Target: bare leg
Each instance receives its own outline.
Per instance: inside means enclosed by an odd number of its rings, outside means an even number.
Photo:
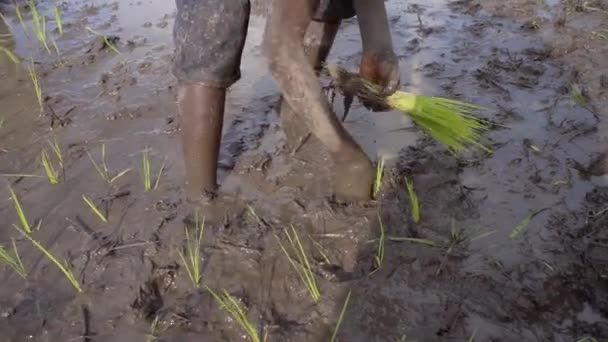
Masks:
[[[312,19],[312,10],[318,2],[314,0],[297,0],[283,1],[279,0],[273,2],[272,12],[267,25],[265,37],[266,50],[269,56],[271,71],[275,80],[278,84],[286,101],[303,120],[310,130],[325,146],[329,151],[335,161],[334,178],[335,194],[344,199],[369,199],[373,177],[373,168],[368,158],[346,130],[341,125],[333,113],[306,54],[302,42],[306,31]]]
[[[306,53],[313,68],[318,71],[326,59],[332,46],[340,25],[340,21],[329,23],[325,23],[316,21],[312,21],[309,26],[304,39],[304,48]],[[281,97],[280,104],[280,111],[281,123],[283,130],[292,149],[299,147],[303,139],[311,133],[309,129],[295,113],[286,101]]]
[[[181,120],[183,153],[185,161],[186,185],[186,195],[189,200],[195,201],[206,195],[212,194],[217,188],[217,167],[223,120],[226,89],[211,87],[189,83],[182,83],[179,88],[178,103]]]

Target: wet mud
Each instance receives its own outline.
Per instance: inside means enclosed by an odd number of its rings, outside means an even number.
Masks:
[[[34,39],[29,12],[24,9],[25,34],[11,5],[0,5],[9,26],[0,26],[0,42],[22,60],[18,66],[0,52],[0,224],[0,244],[9,248],[14,237],[28,275],[26,281],[8,267],[0,266],[0,341],[245,341],[245,333],[204,287],[228,291],[247,308],[249,319],[269,341],[330,341],[347,293],[351,295],[336,341],[578,341],[587,337],[608,341],[608,172],[606,130],[608,75],[608,5],[603,1],[530,0],[386,1],[395,47],[400,59],[404,88],[419,93],[457,98],[488,107],[487,118],[495,124],[486,137],[494,153],[476,151],[454,156],[415,129],[407,118],[397,112],[371,113],[355,101],[345,124],[372,160],[387,159],[383,188],[373,202],[353,204],[332,199],[328,156],[313,137],[295,149],[285,140],[276,111],[279,95],[262,56],[261,41],[265,18],[264,4],[255,3],[242,65],[243,79],[229,90],[220,160],[221,189],[217,201],[200,209],[206,218],[201,287],[194,289],[178,253],[185,245],[184,220],[193,210],[183,201],[181,152],[176,102],[176,82],[171,74],[173,1],[114,2],[63,1],[63,35],[54,27],[52,2],[40,2],[59,51],[49,54]],[[321,299],[315,304],[278,244],[291,224],[298,230],[319,285]],[[84,291],[77,295],[63,274],[12,226],[19,223],[7,185],[15,191],[34,230],[33,236],[73,270]],[[355,20],[345,20],[329,58],[354,70],[360,56],[359,30]],[[41,150],[55,140],[61,145],[65,164],[58,185],[49,184],[40,161]],[[145,191],[141,177],[142,150],[148,150],[154,176],[164,166],[157,190]],[[412,180],[421,205],[421,221],[414,223],[404,178]],[[42,111],[26,68],[34,66],[42,88]],[[102,149],[109,178],[130,170],[110,183],[102,178],[91,159],[102,165]],[[107,219],[104,223],[82,200],[83,194],[92,200]],[[379,269],[376,260],[381,232],[385,231],[384,258]],[[118,52],[86,27],[105,35]],[[341,101],[335,100],[336,115],[342,116]],[[527,225],[519,224],[537,211]]]

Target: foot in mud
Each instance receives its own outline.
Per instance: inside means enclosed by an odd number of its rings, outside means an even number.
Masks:
[[[228,214],[228,209],[234,204],[223,196],[221,197],[215,192],[211,193],[209,192],[195,200],[186,200],[186,214],[183,221],[186,225],[194,227],[197,223],[200,224],[204,222],[205,224],[220,225],[224,223]]]
[[[336,198],[349,201],[365,201],[370,200],[372,186],[374,179],[374,170],[370,161],[363,151],[359,150],[346,157],[344,155],[334,158],[333,182]]]

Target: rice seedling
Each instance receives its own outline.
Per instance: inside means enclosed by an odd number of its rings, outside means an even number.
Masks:
[[[0,52],[4,53],[14,64],[19,64],[20,62],[19,58],[11,51],[8,49],[2,46],[0,46]]]
[[[7,265],[11,268],[24,279],[27,277],[27,273],[19,255],[14,239],[12,239],[12,245],[13,249],[12,253],[8,251],[2,246],[0,244],[0,263],[3,263]]]
[[[260,342],[260,338],[257,330],[254,325],[249,319],[245,308],[243,304],[239,302],[236,298],[231,296],[224,288],[220,294],[217,294],[207,286],[207,289],[214,298],[220,305],[231,317],[235,321],[236,321],[247,334],[252,342]]]
[[[9,22],[6,18],[1,12],[0,15],[0,20],[2,20],[4,22],[5,26],[11,30],[12,30],[12,27]],[[8,34],[4,34],[0,35],[0,37],[8,36],[9,37],[13,35],[9,32]]]
[[[104,40],[105,45],[109,48],[114,52],[119,55],[121,55],[121,53],[117,48],[108,38],[108,37],[92,29],[91,27],[87,26],[86,29],[88,31],[95,35],[103,38]]]
[[[475,329],[470,337],[467,341],[468,342],[474,342],[475,337],[477,333],[477,329]]]
[[[311,297],[316,304],[320,298],[320,292],[318,288],[316,280],[307,256],[300,241],[299,237],[294,226],[290,225],[291,233],[287,228],[285,230],[289,243],[287,247],[283,245],[278,237],[276,237],[282,250],[287,257],[290,263],[297,273],[304,284]],[[295,255],[295,259],[290,254],[287,248]]]
[[[83,200],[94,214],[98,217],[99,217],[102,222],[107,223],[108,221],[106,217],[99,209],[94,203],[91,199],[84,195],[82,195]]]
[[[61,54],[60,53],[60,51],[55,39],[55,37],[54,39],[52,35],[50,38],[50,39],[54,49],[57,55]]]
[[[1,119],[0,117],[0,129],[4,127],[5,119],[3,116]]]
[[[456,221],[452,220],[450,230],[450,243],[435,273],[436,277],[440,274],[444,265],[448,260],[449,255],[451,254],[455,246],[460,243],[466,240],[465,232],[462,227],[456,225]]]
[[[265,223],[257,214],[255,210],[251,205],[247,204],[247,212],[248,218],[250,218],[256,222],[258,224],[264,226],[265,224]]]
[[[586,108],[587,104],[587,100],[579,86],[575,83],[570,83],[569,90],[569,92],[570,96],[574,103],[584,108]]]
[[[48,154],[44,148],[41,152],[41,161],[46,175],[49,182],[49,183],[54,185],[59,183],[58,174],[49,158]]]
[[[316,248],[319,253],[320,253],[324,263],[327,264],[331,264],[329,258],[325,252],[324,253],[323,247],[320,243],[314,240],[310,234],[308,236],[311,241]]]
[[[380,236],[378,240],[378,244],[377,251],[375,257],[376,269],[371,273],[373,274],[374,273],[382,267],[384,259],[385,247],[385,230],[379,212],[377,215],[380,228]]]
[[[48,45],[47,40],[47,31],[46,18],[44,14],[41,15],[38,9],[36,4],[36,0],[30,0],[29,4],[32,17],[33,27],[34,33],[36,37],[39,42],[46,50],[51,55],[51,51]]]
[[[147,342],[151,342],[155,340],[157,336],[156,336],[158,332],[159,317],[157,316],[155,316],[155,318],[152,322],[150,326],[150,333],[146,335],[146,340]]]
[[[6,173],[2,173],[4,174],[0,174],[0,176],[8,177],[27,178],[45,178],[44,176],[32,174],[20,174]]]
[[[199,224],[198,212],[195,215],[195,224],[194,235],[192,238],[187,228],[185,228],[186,240],[186,244],[184,248],[184,252],[177,250],[181,260],[194,287],[198,287],[202,278],[201,270],[202,272],[201,263],[202,259],[201,252],[201,246],[204,230],[204,218]]]
[[[23,31],[26,36],[29,37],[29,34],[24,21],[20,8],[20,4],[19,4],[15,1],[14,0],[14,4],[16,15],[19,21]]]
[[[376,167],[376,171],[373,188],[373,196],[375,199],[377,195],[380,191],[382,187],[384,176],[384,167],[385,161],[383,157],[381,157]]]
[[[28,74],[32,82],[34,89],[38,105],[39,105],[40,110],[41,114],[44,111],[43,106],[42,87],[36,72],[33,61],[32,62],[30,66],[28,66]]]
[[[479,234],[476,236],[471,237],[469,240],[470,242],[486,237],[496,233],[498,231],[496,230],[492,230],[490,231],[484,232]]]
[[[492,151],[481,143],[481,133],[488,129],[488,123],[474,116],[478,112],[484,108],[461,101],[438,97],[419,95],[402,91],[398,91],[388,96],[384,94],[382,88],[369,82],[357,75],[349,72],[336,64],[330,64],[325,67],[329,74],[334,80],[335,85],[346,95],[355,95],[365,101],[398,110],[409,116],[417,126],[421,127],[424,131],[436,140],[448,147],[451,151],[458,152],[467,150],[469,146],[475,146],[490,153]]]
[[[581,338],[576,341],[577,342],[600,342],[596,338],[588,336]]]
[[[92,163],[96,170],[103,180],[111,184],[112,183],[126,174],[132,170],[130,169],[126,169],[118,173],[112,177],[106,163],[106,151],[105,144],[102,144],[101,151],[101,166],[97,163],[87,150],[87,154]]]
[[[64,160],[61,147],[57,141],[56,138],[53,138],[53,141],[48,140],[48,143],[56,158],[58,162],[65,180],[65,169]]]
[[[331,338],[330,342],[334,342],[336,338],[341,325],[350,300],[351,293],[350,289],[346,297],[335,327]]]
[[[66,259],[62,262],[60,261],[52,254],[39,242],[27,233],[22,230],[18,227],[14,226],[17,230],[21,232],[23,236],[27,239],[40,251],[44,254],[47,259],[57,266],[77,292],[81,294],[82,289],[71,268]]]
[[[417,195],[414,190],[413,182],[406,177],[404,177],[405,181],[406,189],[408,193],[412,215],[412,218],[415,223],[418,223],[420,220],[420,206],[419,201]]]
[[[23,229],[26,233],[31,234],[32,232],[32,227],[28,221],[28,220],[24,212],[18,197],[12,188],[12,187],[9,186],[9,190],[13,204],[13,205],[18,216],[19,220],[21,224],[21,229]]]
[[[440,245],[432,240],[420,238],[404,237],[396,237],[390,236],[386,238],[386,239],[390,241],[397,242],[410,242],[435,247],[440,247]]]
[[[160,180],[166,164],[166,158],[164,159],[159,171],[155,179],[154,185],[151,182],[151,164],[148,150],[144,150],[142,153],[141,170],[140,170],[142,177],[143,184],[146,192],[151,190],[153,191],[157,190],[160,183]]]
[[[62,15],[60,7],[56,5],[54,5],[54,9],[55,23],[60,36],[63,35]]]
[[[542,212],[546,210],[548,210],[548,208],[543,208],[543,209],[531,212],[519,223],[513,228],[511,234],[510,233],[510,238],[515,238],[521,234],[527,227],[533,218]]]

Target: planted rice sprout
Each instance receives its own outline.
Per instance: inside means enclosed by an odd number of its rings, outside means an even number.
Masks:
[[[372,273],[373,274],[374,273],[382,267],[384,259],[385,249],[385,231],[383,223],[379,213],[377,214],[380,230],[380,236],[378,240],[378,244],[377,251],[375,257],[375,261],[376,267]]]
[[[121,53],[113,43],[109,40],[107,36],[103,34],[92,29],[92,28],[88,26],[87,25],[86,30],[95,35],[103,38],[104,40],[105,45],[109,48],[114,52],[119,55],[121,55]]]
[[[51,51],[48,45],[47,40],[47,32],[46,17],[39,12],[36,4],[36,0],[30,0],[29,4],[31,12],[32,17],[34,34],[39,42],[46,50],[51,55]]]
[[[510,238],[515,238],[525,231],[527,227],[533,218],[542,212],[546,210],[548,210],[548,208],[545,208],[531,212],[521,221],[513,228],[511,234],[510,233]]]
[[[336,87],[345,94],[356,96],[362,100],[378,104],[386,105],[391,108],[402,112],[413,120],[416,125],[436,140],[449,148],[452,152],[460,152],[468,150],[470,146],[475,146],[487,152],[492,151],[481,143],[482,138],[481,134],[488,129],[488,122],[474,116],[484,108],[476,105],[456,100],[438,97],[419,95],[403,91],[398,91],[387,97],[382,88],[335,64],[328,64],[326,68],[329,74],[334,80]]]
[[[48,154],[44,148],[41,152],[41,162],[43,166],[45,173],[50,184],[54,185],[59,184],[58,172],[57,172],[49,158]]]
[[[132,170],[130,169],[126,169],[118,173],[114,176],[112,176],[107,166],[106,160],[105,155],[106,157],[106,151],[105,144],[102,144],[101,151],[101,165],[97,163],[87,150],[87,154],[92,163],[96,170],[103,180],[110,184],[112,183],[126,174]]]
[[[22,15],[21,10],[21,5],[14,1],[15,11],[16,15],[24,33],[28,38],[29,36],[29,34]]]
[[[289,229],[285,229],[289,244],[286,246],[282,243],[278,237],[276,237],[282,250],[287,257],[290,263],[297,273],[302,281],[314,302],[317,303],[320,298],[320,292],[310,263],[308,257],[305,252],[295,228],[292,224],[291,227],[291,233]],[[292,258],[291,253],[296,256]]]
[[[44,111],[43,106],[42,87],[36,72],[33,61],[32,61],[30,66],[28,66],[28,74],[32,82],[34,89],[38,105],[39,105],[40,110],[41,114]]]
[[[13,226],[22,233],[23,236],[27,239],[40,251],[44,254],[47,259],[57,266],[77,292],[81,294],[82,289],[72,270],[70,265],[66,259],[62,262],[60,261],[38,241],[31,236],[27,233],[16,226]]]
[[[146,192],[151,190],[153,191],[157,190],[160,184],[160,180],[165,168],[166,162],[166,158],[164,159],[159,171],[155,178],[154,184],[152,184],[151,163],[148,149],[142,152],[141,172],[144,188]]]
[[[231,295],[224,289],[218,294],[216,293],[208,287],[206,288],[224,310],[230,315],[233,320],[237,322],[250,338],[251,342],[261,342],[258,332],[254,324],[248,318],[245,306],[233,296]]]
[[[330,342],[334,342],[337,336],[339,330],[344,318],[347,308],[348,307],[351,295],[350,289],[346,297],[335,327],[331,338]]]
[[[405,181],[406,189],[408,193],[408,196],[412,213],[412,218],[415,223],[418,223],[420,220],[420,207],[419,200],[416,193],[415,194],[413,182],[406,177],[405,176]]]
[[[53,141],[48,140],[48,143],[56,158],[58,162],[65,180],[65,168],[63,155],[61,147],[57,141],[56,138],[53,138]]]
[[[100,210],[91,199],[84,195],[82,195],[83,200],[94,214],[103,222],[106,223],[108,222],[107,218]]]
[[[378,163],[377,163],[373,189],[373,196],[375,199],[377,195],[380,191],[382,187],[384,176],[384,169],[385,161],[383,157],[381,157]]]
[[[8,266],[16,272],[20,276],[24,279],[27,277],[27,272],[22,262],[14,239],[12,239],[12,245],[14,251],[10,252],[0,245],[0,262]]]
[[[32,232],[32,227],[29,222],[24,212],[20,202],[17,195],[12,188],[12,187],[9,186],[9,190],[13,204],[21,225],[20,229],[24,230],[26,233],[31,234]]]
[[[7,56],[14,64],[19,64],[20,62],[19,58],[11,51],[8,49],[2,46],[0,46],[0,52],[1,52]]]
[[[150,342],[154,341],[157,337],[159,321],[159,317],[157,316],[156,315],[150,326],[150,333],[146,335],[146,341],[149,342]]]
[[[200,223],[199,221],[198,212],[195,215],[195,223],[194,236],[191,236],[188,228],[185,228],[186,241],[183,253],[180,249],[178,252],[180,258],[194,287],[198,287],[202,278],[201,270],[202,272],[201,261],[202,263],[201,246],[204,230],[204,218]]]
[[[435,247],[439,247],[441,246],[437,243],[431,240],[422,238],[406,237],[402,237],[388,236],[387,240],[395,242],[409,242],[428,246]]]
[[[60,7],[55,4],[54,7],[54,9],[55,23],[60,36],[63,35],[62,15]]]

